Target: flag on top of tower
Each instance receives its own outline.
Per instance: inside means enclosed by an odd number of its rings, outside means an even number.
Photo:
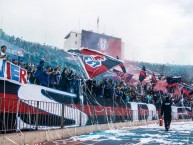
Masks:
[[[104,54],[98,51],[89,49],[87,48],[83,48],[79,49],[71,49],[67,51],[71,53],[72,53],[80,57],[84,65],[84,67],[89,78],[92,78],[98,75],[107,71],[112,68],[121,64],[123,64],[123,62],[122,61],[112,57]]]

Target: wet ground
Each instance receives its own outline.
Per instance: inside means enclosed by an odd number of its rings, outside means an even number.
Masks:
[[[51,142],[43,143],[45,145],[64,145],[62,144],[71,145],[184,145],[191,144],[193,145],[193,122],[179,122],[177,123],[172,123],[169,131],[167,133],[162,125],[162,127],[158,126],[158,124],[154,124],[145,126],[133,127],[119,129],[119,130],[115,129],[103,131],[96,132],[79,136],[75,136],[67,139],[57,140]]]

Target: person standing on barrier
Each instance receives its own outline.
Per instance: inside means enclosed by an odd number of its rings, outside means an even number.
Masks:
[[[170,127],[171,119],[171,115],[172,111],[171,107],[172,103],[170,99],[169,100],[169,96],[167,96],[162,104],[161,111],[161,117],[162,117],[164,113],[164,122],[166,131],[168,131]]]

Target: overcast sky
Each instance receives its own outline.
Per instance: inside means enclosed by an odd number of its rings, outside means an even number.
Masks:
[[[0,0],[0,26],[6,33],[20,37],[26,40],[42,43],[46,42],[47,44],[63,48],[64,36],[72,30],[81,30],[81,29],[97,31],[97,18],[99,15],[99,32],[118,37],[120,37],[125,44],[125,59],[159,63],[182,64],[193,64],[193,0]]]

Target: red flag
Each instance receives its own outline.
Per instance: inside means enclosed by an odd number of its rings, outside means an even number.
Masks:
[[[146,77],[146,70],[144,65],[140,73],[139,77],[139,81],[142,82]]]
[[[181,91],[181,92],[187,96],[189,96],[190,92],[187,88],[183,87]]]
[[[181,93],[187,96],[189,96],[193,94],[193,88],[191,86],[184,84],[182,90],[181,88]]]
[[[166,93],[167,91],[166,86],[167,88],[168,83],[165,81],[161,80],[157,80],[157,82],[154,88],[154,91],[161,91]]]
[[[179,84],[175,83],[173,84],[168,84],[168,88],[175,87]]]

